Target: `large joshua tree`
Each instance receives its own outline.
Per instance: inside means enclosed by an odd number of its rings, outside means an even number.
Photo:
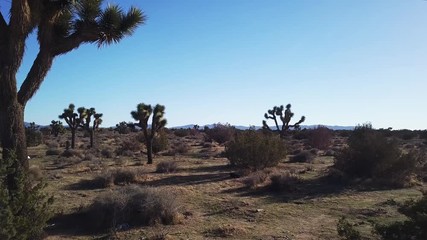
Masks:
[[[263,120],[262,125],[263,123],[263,129],[265,129],[270,131],[279,133],[281,138],[285,137],[287,131],[291,128],[298,129],[300,128],[300,124],[305,121],[305,116],[302,116],[300,120],[293,124],[290,124],[291,119],[293,118],[294,114],[291,110],[291,104],[286,104],[286,110],[282,104],[280,107],[275,106],[271,109],[267,111],[264,116],[266,120]],[[272,119],[274,122],[276,129],[273,129],[268,126],[267,121],[268,119]],[[282,124],[280,128],[278,120],[280,120]]]
[[[27,103],[34,95],[41,85],[51,67],[55,57],[70,52],[85,43],[95,43],[98,47],[118,42],[127,35],[131,35],[138,25],[144,23],[144,16],[141,10],[133,7],[126,12],[116,5],[109,5],[104,8],[101,0],[11,0],[9,15],[7,20],[0,12],[0,126],[1,144],[3,148],[3,159],[7,159],[10,153],[15,152],[19,163],[25,168],[28,168],[24,123],[24,110]],[[39,45],[39,51],[29,71],[18,90],[16,75],[22,63],[26,46],[26,40],[32,31],[36,34]]]
[[[151,105],[147,105],[143,103],[137,104],[137,110],[131,112],[132,117],[137,121],[138,121],[137,125],[142,129],[144,135],[146,148],[147,148],[147,152],[148,164],[152,164],[153,162],[152,151],[152,147],[154,139],[156,135],[166,124],[167,120],[163,118],[165,112],[165,106],[157,104],[153,109]],[[152,119],[151,126],[148,125],[149,119],[152,114]]]
[[[98,129],[99,125],[102,123],[102,119],[100,118],[104,115],[101,113],[96,113],[95,108],[85,109],[87,108],[81,107],[76,111],[78,111],[80,120],[80,127],[81,127],[89,133],[90,139],[90,148],[92,148],[94,144],[94,138],[95,130]],[[92,122],[92,118],[93,116],[93,120]]]

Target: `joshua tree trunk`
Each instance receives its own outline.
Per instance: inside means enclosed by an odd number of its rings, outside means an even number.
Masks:
[[[71,129],[71,148],[74,149],[75,147],[75,141],[76,129]]]
[[[90,147],[91,149],[94,145],[94,130],[92,129],[89,130],[90,140]]]
[[[146,144],[147,142],[146,148],[147,146],[147,157],[148,159],[147,164],[152,164],[153,162],[152,149],[153,143],[153,139],[147,139]]]
[[[12,101],[8,99],[1,98],[0,100],[3,104],[2,106],[1,104],[0,115],[1,143],[3,148],[2,158],[7,159],[12,152],[16,155],[21,164],[24,168],[28,168],[27,152],[26,148],[25,129],[23,123],[23,113],[24,109],[19,103]]]

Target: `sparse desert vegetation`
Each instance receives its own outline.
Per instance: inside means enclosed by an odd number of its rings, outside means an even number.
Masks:
[[[427,240],[427,130],[392,129],[391,125],[425,128],[425,59],[427,35],[422,34],[427,21],[422,1],[352,2],[317,1],[315,5],[302,1],[169,1],[167,5],[154,1],[120,1],[120,6],[103,0],[0,0],[0,240],[117,239],[129,240],[216,239],[305,240],[326,239]],[[306,116],[292,113],[291,104],[274,106],[265,113],[265,105],[284,97],[300,103],[296,106],[316,122],[344,122],[351,126],[306,125]],[[87,47],[79,55],[67,54],[92,43],[100,48],[119,42],[131,35],[137,37],[102,55]],[[225,121],[244,122],[245,127],[224,123],[201,126],[192,124],[181,127],[166,126],[170,119],[174,123]],[[52,74],[45,99],[30,102],[43,84],[54,64],[60,68]],[[352,127],[365,116],[388,128],[374,129],[370,123]],[[139,103],[133,111],[127,105],[132,101],[158,101],[166,105]],[[143,34],[135,31],[148,20],[152,23]],[[147,18],[140,5],[144,5],[151,16]],[[249,122],[263,125],[246,127]],[[51,125],[40,126],[29,120]]]
[[[388,138],[368,125],[362,125],[342,137],[343,133],[331,131],[330,144],[327,148],[312,150],[310,137],[302,138],[295,131],[290,131],[286,138],[261,130],[233,130],[236,134],[227,142],[219,143],[209,137],[205,131],[192,129],[185,134],[183,130],[165,129],[162,133],[169,143],[160,151],[155,151],[154,164],[140,164],[146,157],[146,147],[137,140],[141,133],[137,131],[121,132],[104,129],[97,130],[98,144],[89,150],[85,147],[90,145],[84,130],[76,130],[75,149],[65,149],[65,142],[69,141],[71,133],[68,129],[63,135],[45,135],[43,143],[29,148],[32,181],[41,181],[48,184],[43,191],[55,200],[49,206],[52,211],[44,235],[48,239],[89,239],[94,236],[121,239],[138,239],[142,236],[149,238],[161,235],[168,239],[260,239],[406,239],[396,233],[407,229],[407,234],[420,238],[424,233],[417,233],[424,223],[417,216],[424,213],[424,202],[421,191],[425,189],[426,159],[421,150],[426,149],[422,138],[416,137],[406,140],[402,139],[392,131]],[[373,163],[364,159],[377,159],[370,156],[384,156]],[[418,146],[409,150],[404,147],[408,144]],[[336,157],[326,153],[333,150],[337,152]],[[183,143],[187,151],[179,151]],[[392,175],[393,185],[387,180]],[[378,169],[386,169],[387,175]]]

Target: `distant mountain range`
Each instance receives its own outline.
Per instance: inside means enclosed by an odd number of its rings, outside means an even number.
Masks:
[[[353,130],[354,128],[354,126],[342,126],[332,125],[334,126],[328,125],[321,125],[333,130]],[[180,129],[184,129],[193,128],[195,124],[191,124],[187,125],[170,127],[168,128]],[[242,130],[246,130],[250,128],[251,126],[231,125],[238,129]],[[301,129],[312,129],[320,125],[301,125]],[[206,126],[210,128],[213,128],[215,124],[210,124],[206,125],[200,125],[200,129],[202,129]],[[255,129],[260,129],[263,127],[259,126],[253,126],[251,127],[255,127]],[[273,128],[275,127],[271,126],[269,126]]]

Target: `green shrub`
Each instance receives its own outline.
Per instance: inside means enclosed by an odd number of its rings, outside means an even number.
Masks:
[[[5,240],[14,239],[38,239],[42,234],[47,222],[52,215],[51,206],[53,198],[46,195],[43,191],[45,185],[42,181],[34,185],[29,177],[27,172],[20,167],[15,157],[13,156],[9,159],[0,161],[0,239]],[[15,176],[12,181],[15,186],[11,188],[7,186],[7,182],[8,176]]]
[[[416,201],[409,201],[399,208],[399,212],[405,215],[408,219],[407,221],[396,222],[389,225],[376,225],[375,230],[383,239],[388,240],[407,240],[405,239],[422,240],[427,239],[427,195],[424,195],[420,200]]]
[[[165,224],[175,224],[179,222],[179,215],[178,210],[180,206],[174,194],[169,191],[148,187],[142,187],[131,186],[120,189],[119,191],[105,193],[96,198],[92,204],[85,210],[83,215],[86,227],[96,231],[102,231],[114,229],[118,226],[123,224],[127,224],[133,227],[144,225]]]
[[[153,141],[152,150],[154,154],[156,154],[167,149],[169,144],[168,138],[166,133],[164,131],[160,131],[154,138]]]
[[[241,132],[236,135],[234,140],[229,142],[226,146],[224,155],[229,159],[231,165],[243,168],[248,168],[254,170],[260,170],[268,167],[272,167],[277,165],[279,161],[286,157],[286,149],[282,140],[278,137],[271,134],[265,134],[257,132],[253,130],[246,130],[248,131]]]
[[[402,185],[409,176],[417,171],[417,168],[421,162],[425,162],[425,158],[424,154],[415,151],[408,153],[402,153],[396,140],[386,138],[380,133],[372,129],[371,125],[368,124],[356,127],[348,140],[348,147],[341,150],[335,157],[335,163],[334,167],[342,171],[351,178],[371,178],[383,183],[395,185]]]
[[[28,148],[29,147],[37,146],[41,144],[42,143],[43,135],[36,126],[34,122],[29,124],[29,126],[25,128],[26,140]]]

